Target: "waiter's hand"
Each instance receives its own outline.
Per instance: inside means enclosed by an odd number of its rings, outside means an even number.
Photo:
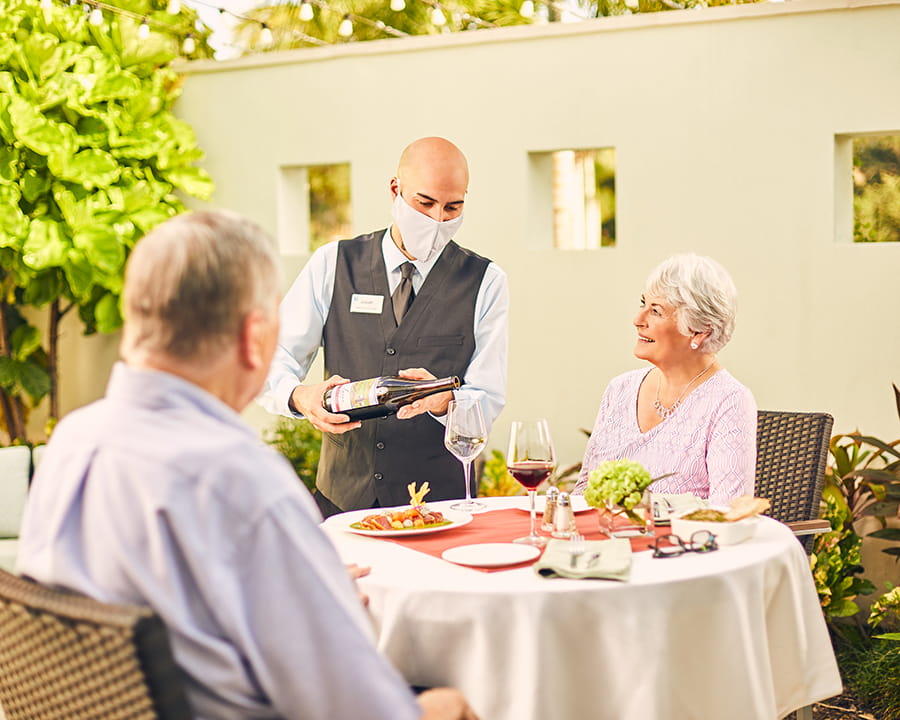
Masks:
[[[399,409],[396,416],[400,419],[408,419],[426,412],[439,416],[446,414],[449,402],[455,397],[451,390],[431,395],[416,401]],[[418,380],[432,380],[436,378],[433,374],[423,368],[413,368],[399,371],[399,377]]]
[[[470,706],[461,692],[457,689],[446,687],[428,689],[417,697],[418,703],[423,712],[420,720],[478,720],[478,717]]]
[[[349,381],[337,375],[333,375],[324,382],[313,385],[298,385],[292,392],[290,404],[293,410],[300,413],[311,422],[313,426],[322,431],[337,434],[341,434],[360,427],[361,423],[357,421],[352,423],[347,415],[331,413],[326,410],[322,404],[324,393],[332,387]]]

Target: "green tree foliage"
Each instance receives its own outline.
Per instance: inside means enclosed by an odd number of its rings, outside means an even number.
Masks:
[[[27,411],[49,394],[51,419],[58,417],[56,366],[59,321],[75,308],[87,333],[116,331],[122,323],[119,306],[125,260],[137,240],[153,226],[185,209],[175,191],[205,199],[213,192],[211,178],[193,164],[202,157],[191,128],[170,112],[180,90],[180,79],[168,65],[179,55],[182,36],[154,29],[146,38],[140,37],[138,19],[108,11],[100,25],[90,25],[81,5],[54,4],[44,9],[34,0],[0,0],[0,232],[0,405],[10,441],[27,442],[25,426]],[[20,311],[27,306],[49,312],[47,343]],[[136,12],[151,12],[151,3],[135,3]]]
[[[900,135],[856,138],[854,144],[853,176],[854,182],[854,242],[878,242],[889,241],[900,242]]]
[[[264,432],[263,439],[282,454],[291,464],[298,476],[311,492],[315,492],[315,482],[320,455],[322,438],[322,433],[306,420],[297,420],[284,417],[279,419],[275,425]]]

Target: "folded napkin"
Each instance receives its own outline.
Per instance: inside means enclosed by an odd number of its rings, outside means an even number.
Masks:
[[[540,560],[533,565],[538,574],[545,577],[562,577],[576,579],[605,579],[626,581],[630,575],[631,561],[631,544],[628,539],[616,538],[607,540],[585,542],[585,551],[576,557],[573,567],[568,540],[558,539],[550,539]]]
[[[655,522],[659,524],[668,524],[670,515],[687,512],[697,509],[709,507],[709,501],[697,497],[689,493],[678,494],[656,493],[651,493],[651,499]]]

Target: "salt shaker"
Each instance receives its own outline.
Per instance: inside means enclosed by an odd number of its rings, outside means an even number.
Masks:
[[[544,532],[552,532],[555,528],[555,518],[559,491],[557,487],[551,486],[547,491],[545,498],[545,505],[541,527]]]
[[[569,493],[562,492],[558,494],[554,523],[554,528],[552,532],[552,536],[558,538],[567,538],[577,531],[574,514],[572,510]]]

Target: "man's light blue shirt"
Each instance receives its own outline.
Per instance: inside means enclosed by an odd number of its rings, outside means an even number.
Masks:
[[[187,674],[188,694],[196,717],[207,720],[378,718],[419,718],[419,707],[403,680],[374,647],[370,623],[345,567],[319,524],[321,517],[312,499],[285,459],[263,444],[232,409],[193,384],[171,374],[116,365],[105,398],[64,418],[55,430],[30,491],[21,534],[17,571],[44,583],[78,591],[102,601],[150,606],[166,624],[177,663]]]
[[[280,305],[280,339],[263,394],[258,402],[271,413],[297,417],[287,406],[292,392],[306,377],[319,349],[322,345],[323,329],[330,310],[338,253],[338,242],[331,242],[315,251],[286,294]],[[475,349],[459,390],[454,392],[457,397],[471,395],[479,399],[487,426],[490,427],[505,405],[508,346],[509,293],[507,275],[493,262],[488,265],[476,298],[474,320]],[[382,251],[387,274],[389,293],[393,293],[401,279],[400,265],[409,261],[392,240],[388,228],[382,239]],[[429,273],[439,259],[440,254],[427,262],[411,261],[416,269],[412,279],[414,291],[418,294]],[[391,303],[388,296],[383,302]]]

